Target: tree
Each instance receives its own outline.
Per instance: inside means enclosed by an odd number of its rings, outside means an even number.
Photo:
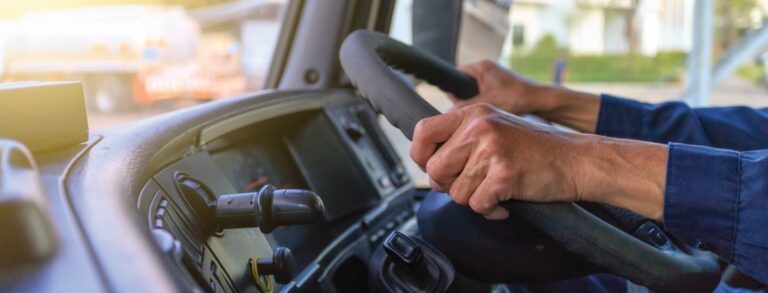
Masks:
[[[715,22],[716,36],[719,40],[720,48],[725,49],[729,47],[738,40],[743,32],[750,28],[751,24],[751,16],[752,12],[759,8],[759,0],[716,0],[715,5]]]
[[[640,0],[630,0],[628,6],[625,10],[625,35],[628,42],[629,54],[636,54],[639,50],[639,42],[638,35],[636,27],[636,16],[639,5]]]

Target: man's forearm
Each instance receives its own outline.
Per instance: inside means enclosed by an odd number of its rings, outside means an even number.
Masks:
[[[575,91],[563,88],[544,86],[538,86],[534,91],[538,92],[535,95],[540,97],[544,105],[541,108],[546,110],[535,113],[546,120],[567,126],[584,133],[594,133],[596,128],[600,106],[600,96],[593,94]]]
[[[582,165],[575,167],[575,178],[579,187],[578,196],[583,200],[603,203],[631,210],[651,219],[661,220],[663,215],[665,178],[668,149],[666,145],[592,135],[583,135],[580,150],[574,153],[581,157],[578,161]],[[540,115],[547,120],[567,126],[584,133],[595,133],[602,98],[597,95],[553,87],[543,86],[536,90],[540,96],[544,97],[545,109]]]
[[[579,161],[582,165],[577,167],[575,173],[576,183],[580,199],[588,201],[603,203],[631,210],[648,218],[656,220],[661,220],[663,216],[664,202],[664,192],[666,176],[668,149],[666,145],[588,135],[584,135],[581,147],[577,154],[583,158]]]

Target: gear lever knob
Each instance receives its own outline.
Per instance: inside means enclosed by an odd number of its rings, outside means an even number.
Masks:
[[[383,246],[387,254],[398,263],[412,267],[418,264],[422,256],[421,246],[407,236],[397,231],[390,234],[383,243]]]

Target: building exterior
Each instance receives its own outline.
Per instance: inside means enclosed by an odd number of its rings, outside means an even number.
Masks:
[[[651,56],[661,51],[686,51],[690,49],[693,20],[693,4],[695,0],[514,0],[511,5],[508,16],[509,31],[507,38],[510,44],[505,53],[509,53],[521,51],[525,52],[534,48],[541,38],[547,35],[552,35],[560,46],[566,47],[574,54],[588,55],[637,53]]]

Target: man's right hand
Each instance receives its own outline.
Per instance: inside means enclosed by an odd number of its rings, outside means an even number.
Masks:
[[[582,132],[591,133],[595,132],[600,105],[600,97],[596,95],[569,90],[564,88],[542,85],[528,79],[499,66],[493,62],[485,60],[480,62],[461,67],[459,70],[473,77],[477,80],[479,91],[478,95],[468,100],[460,100],[453,98],[455,109],[478,103],[489,103],[505,111],[518,115],[533,114],[541,117],[546,120],[568,126]]]

